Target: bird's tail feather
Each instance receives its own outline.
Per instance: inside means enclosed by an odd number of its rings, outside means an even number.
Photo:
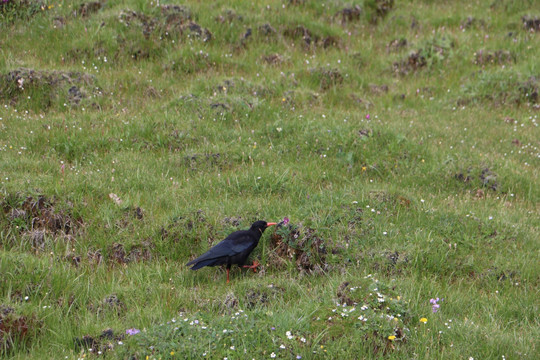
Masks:
[[[213,266],[216,261],[216,259],[206,259],[208,260],[196,261],[192,261],[187,264],[189,267],[189,265],[193,265],[194,266],[190,269],[193,270],[197,270],[203,267],[208,266]]]

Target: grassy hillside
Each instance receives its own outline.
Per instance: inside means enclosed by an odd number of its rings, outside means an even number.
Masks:
[[[366,0],[352,1],[174,1],[126,0],[93,2],[7,0],[0,3],[0,358],[248,359],[372,359],[538,359],[539,311],[540,167],[540,4],[537,0],[435,1]],[[184,265],[235,230],[248,228],[254,220],[280,221],[287,216],[289,224],[267,230],[252,257],[262,263],[257,273],[232,268],[230,285],[225,283],[225,269],[209,268],[193,272]]]

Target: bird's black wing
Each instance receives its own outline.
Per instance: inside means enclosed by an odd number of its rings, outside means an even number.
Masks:
[[[237,255],[249,250],[254,244],[256,240],[255,240],[250,232],[246,230],[238,231],[231,234],[225,239],[197,258],[187,263],[187,266],[194,265],[193,269],[195,270],[201,267],[211,265],[217,265],[226,263],[227,258]],[[223,259],[223,262],[219,261]]]

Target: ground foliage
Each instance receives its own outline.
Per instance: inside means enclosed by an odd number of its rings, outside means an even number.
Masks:
[[[232,2],[0,0],[0,356],[4,358],[254,358],[537,359],[539,331],[538,312],[539,165],[540,9],[536,0],[454,1],[450,2],[381,0]],[[245,229],[258,219],[281,222],[267,231],[251,257],[262,263],[256,272],[233,268],[229,286],[222,268],[205,268],[193,273],[184,265],[235,230]]]

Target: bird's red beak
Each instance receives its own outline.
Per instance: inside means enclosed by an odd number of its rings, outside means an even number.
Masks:
[[[277,223],[273,222],[271,223],[267,223],[267,227],[275,225],[277,225]]]

